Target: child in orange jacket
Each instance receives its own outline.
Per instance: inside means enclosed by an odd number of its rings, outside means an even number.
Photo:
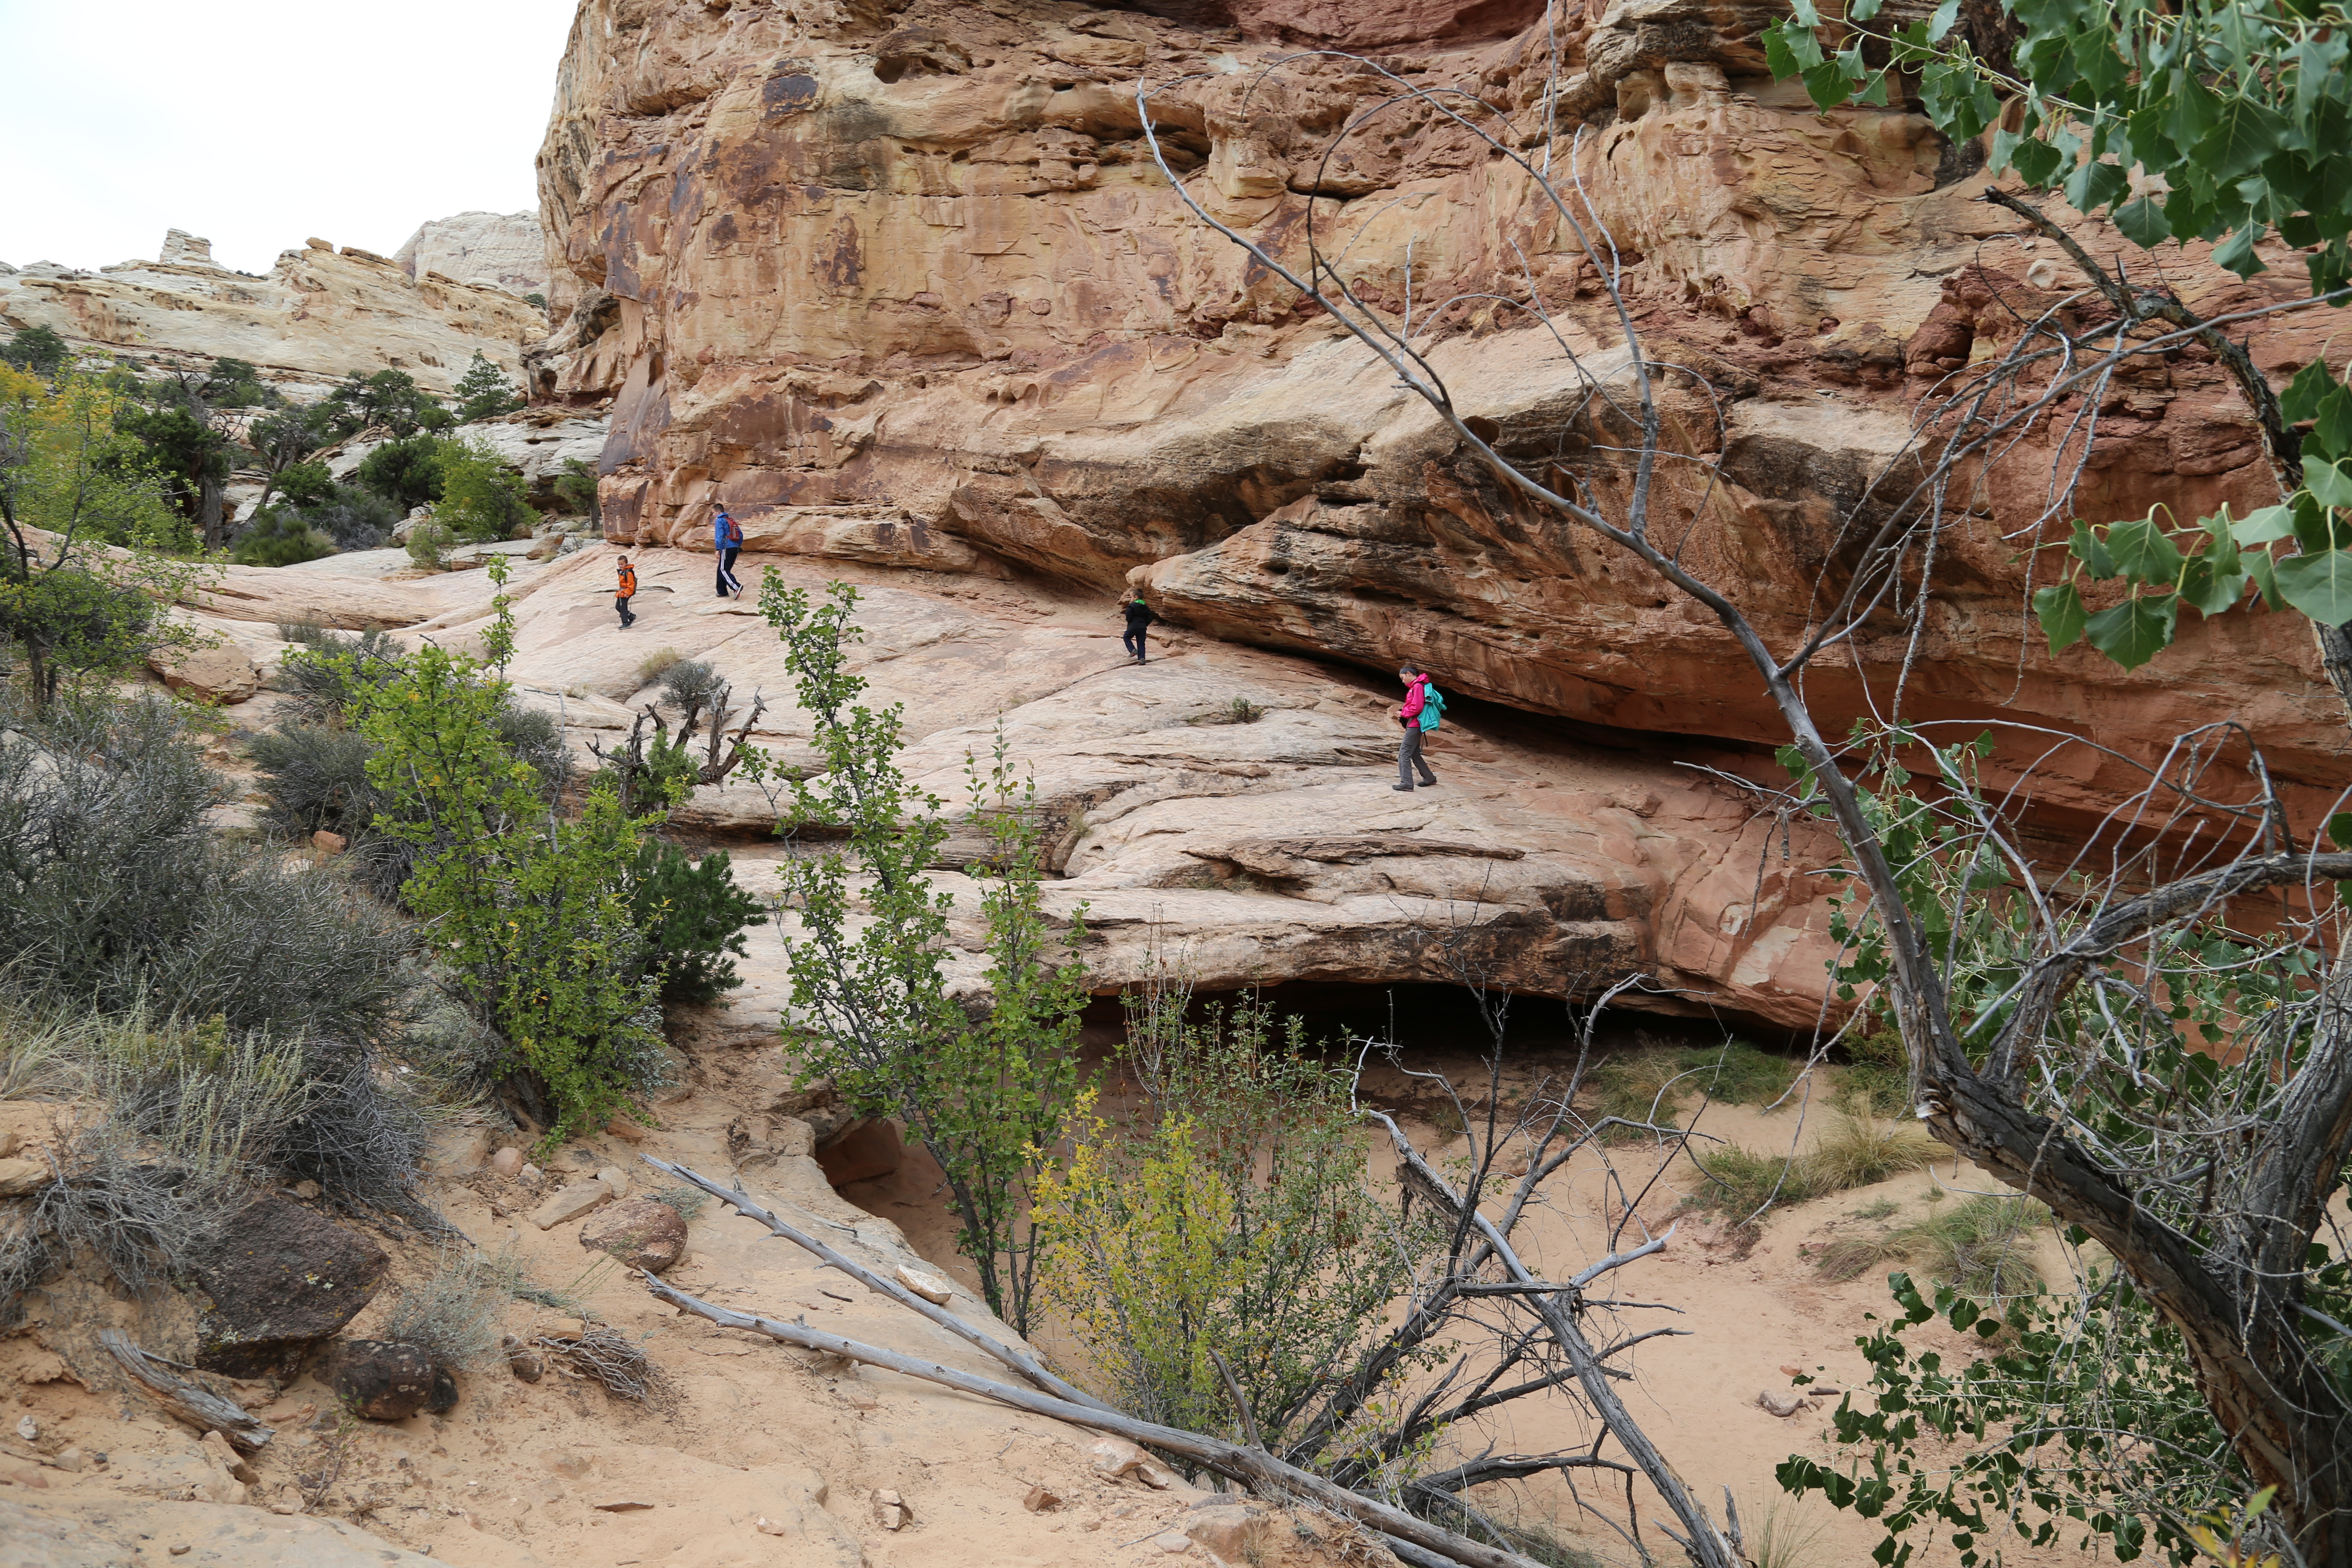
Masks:
[[[622,555],[618,561],[615,605],[619,615],[621,628],[625,629],[633,625],[635,618],[631,608],[631,601],[637,590],[636,572],[626,555]]]

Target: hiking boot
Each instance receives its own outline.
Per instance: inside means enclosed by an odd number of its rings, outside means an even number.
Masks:
[[[1414,786],[1409,784],[1399,784],[1391,786],[1392,791],[1399,792],[1410,793],[1413,790]]]

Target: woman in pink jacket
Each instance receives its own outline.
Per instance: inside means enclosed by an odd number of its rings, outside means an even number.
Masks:
[[[1415,788],[1415,769],[1422,786],[1434,785],[1439,782],[1423,757],[1423,745],[1425,728],[1433,727],[1438,710],[1429,700],[1429,676],[1416,665],[1409,662],[1400,667],[1400,677],[1407,685],[1406,698],[1396,713],[1403,732],[1398,753],[1399,781],[1391,789],[1409,793]]]

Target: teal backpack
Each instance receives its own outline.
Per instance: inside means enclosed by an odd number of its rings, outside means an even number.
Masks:
[[[1420,715],[1420,727],[1425,732],[1440,729],[1444,704],[1442,695],[1433,683],[1425,683],[1423,689],[1423,708]]]

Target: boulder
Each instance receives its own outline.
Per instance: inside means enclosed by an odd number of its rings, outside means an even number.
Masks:
[[[230,706],[249,700],[259,689],[263,673],[248,656],[232,642],[210,647],[190,649],[164,648],[149,655],[147,664],[173,691]]]
[[[26,1195],[47,1183],[51,1177],[51,1170],[47,1161],[26,1158],[0,1158],[0,1197],[14,1197]]]
[[[438,1413],[453,1407],[459,1395],[450,1369],[424,1347],[394,1342],[354,1340],[338,1344],[322,1374],[342,1402],[367,1418],[386,1421],[404,1419],[422,1412]]]
[[[936,1305],[945,1305],[951,1299],[952,1288],[948,1281],[932,1273],[901,1265],[894,1270],[898,1283],[919,1297]]]
[[[675,1208],[647,1197],[625,1200],[594,1213],[582,1227],[579,1238],[583,1247],[604,1252],[631,1268],[659,1274],[676,1264],[683,1254],[688,1236],[687,1223]]]
[[[815,1158],[829,1184],[836,1187],[888,1174],[898,1170],[904,1158],[903,1142],[896,1123],[886,1119],[856,1121],[816,1150]]]
[[[1213,1503],[1207,1506],[1195,1506],[1181,1521],[1182,1534],[1225,1563],[1239,1563],[1255,1560],[1263,1551],[1262,1539],[1266,1527],[1267,1512],[1261,1507],[1242,1503]]]
[[[312,1346],[339,1331],[373,1299],[390,1259],[371,1239],[289,1199],[271,1194],[254,1200],[193,1258],[190,1269],[198,1311],[197,1366],[239,1378],[289,1372]]]
[[[598,1179],[593,1177],[565,1187],[545,1202],[531,1215],[531,1221],[541,1232],[551,1229],[556,1226],[586,1214],[610,1201],[614,1195],[613,1190]]]

